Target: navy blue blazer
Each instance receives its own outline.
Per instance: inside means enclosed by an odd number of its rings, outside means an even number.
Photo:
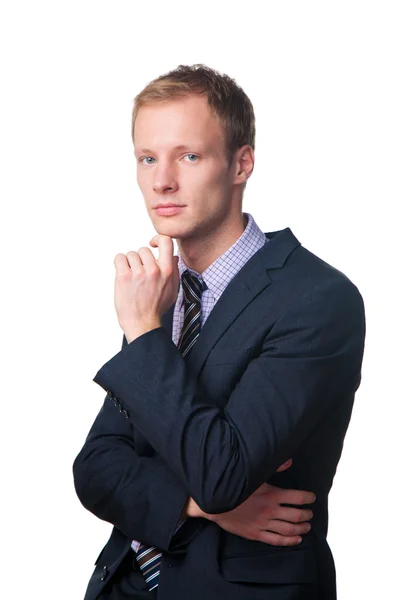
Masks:
[[[364,305],[359,291],[346,276],[301,246],[289,228],[266,234],[271,241],[256,252],[233,278],[211,312],[191,353],[184,359],[172,339],[173,305],[162,318],[162,325],[127,344],[124,336],[122,349],[101,368],[93,379],[107,392],[104,403],[73,466],[76,491],[83,505],[98,517],[114,525],[111,537],[99,556],[84,599],[94,600],[117,570],[134,539],[156,545],[163,553],[158,592],[158,600],[221,600],[316,599],[333,600],[336,596],[334,561],[326,540],[328,520],[328,497],[352,411],[354,395],[360,383],[365,331]],[[317,495],[311,529],[298,547],[276,547],[232,535],[206,519],[188,519],[174,536],[181,512],[189,495],[206,513],[220,513],[234,509],[265,481],[281,487],[311,490]],[[290,457],[294,460],[290,469],[279,474],[275,470]]]

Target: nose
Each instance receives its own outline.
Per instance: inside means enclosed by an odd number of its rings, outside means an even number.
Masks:
[[[159,163],[154,170],[153,190],[157,193],[161,194],[175,192],[178,186],[174,169],[170,166],[164,163],[164,164]]]

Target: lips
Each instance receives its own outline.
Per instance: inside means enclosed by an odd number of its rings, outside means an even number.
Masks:
[[[164,204],[160,203],[155,207],[156,209],[161,208],[179,207],[182,207],[182,205],[178,205],[173,203],[168,203]]]
[[[178,205],[169,204],[165,205],[158,205],[155,209],[156,213],[159,215],[165,216],[174,215],[180,212],[185,207]]]

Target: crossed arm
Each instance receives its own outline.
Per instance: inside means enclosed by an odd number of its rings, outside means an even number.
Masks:
[[[329,412],[329,405],[343,387],[354,392],[358,384],[364,336],[362,305],[359,296],[348,287],[333,295],[313,296],[312,301],[300,302],[276,328],[275,335],[270,335],[260,356],[251,362],[223,412],[198,396],[195,384],[185,370],[184,361],[162,328],[152,330],[127,346],[104,366],[94,380],[110,392],[74,465],[75,485],[82,504],[100,518],[113,524],[132,539],[154,544],[162,550],[169,550],[183,510],[190,517],[203,517],[238,535],[266,542],[265,531],[292,536],[305,532],[310,512],[290,512],[279,504],[306,504],[313,500],[299,497],[289,500],[288,490],[276,491],[264,483],[292,453],[317,423],[322,411]],[[151,456],[139,456],[134,447],[134,422],[158,453]],[[124,402],[127,419],[116,409],[110,398],[116,396]],[[281,526],[281,521],[302,527]],[[261,394],[265,402],[254,402]],[[149,371],[156,375],[149,380]]]
[[[322,287],[301,298],[284,314],[264,340],[258,356],[251,360],[223,409],[208,400],[204,391],[193,377],[184,360],[165,330],[161,327],[152,330],[131,342],[101,368],[93,379],[122,405],[128,420],[135,424],[156,451],[165,461],[204,512],[217,514],[231,511],[240,505],[274,474],[280,465],[294,455],[320,423],[326,423],[340,401],[350,402],[359,383],[364,336],[362,303],[358,292],[349,284]],[[342,442],[340,431],[334,441],[336,451]]]
[[[134,429],[129,420],[125,419],[107,396],[82,449],[75,460],[73,468],[76,491],[83,505],[99,518],[113,524],[130,538],[153,544],[165,551],[170,549],[178,522],[188,517],[212,520],[225,530],[240,536],[275,545],[293,545],[301,541],[301,535],[310,529],[309,521],[313,515],[310,509],[284,507],[280,504],[300,505],[313,503],[313,493],[278,488],[265,483],[239,507],[226,513],[208,514],[201,510],[163,459],[157,455],[139,456],[136,451]],[[288,462],[283,468],[290,467]]]

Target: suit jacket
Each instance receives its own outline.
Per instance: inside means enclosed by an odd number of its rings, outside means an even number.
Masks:
[[[82,504],[91,512],[114,525],[111,537],[99,556],[84,600],[94,600],[128,553],[132,538],[154,545],[163,551],[158,593],[159,600],[214,600],[318,599],[336,599],[334,562],[326,540],[328,520],[327,501],[351,414],[355,392],[360,384],[365,331],[363,300],[354,284],[344,275],[301,246],[289,228],[280,231],[265,234],[271,241],[255,253],[228,285],[209,316],[191,352],[184,359],[171,338],[174,305],[163,317],[161,326],[127,344],[124,337],[122,349],[98,371],[94,379],[107,393],[104,403],[74,464],[75,487]],[[175,533],[182,508],[190,495],[206,513],[220,513],[234,509],[265,481],[283,487],[315,491],[312,528],[298,547],[276,547],[232,535],[206,519],[191,518]],[[294,460],[290,469],[278,474],[275,470],[290,457]]]

